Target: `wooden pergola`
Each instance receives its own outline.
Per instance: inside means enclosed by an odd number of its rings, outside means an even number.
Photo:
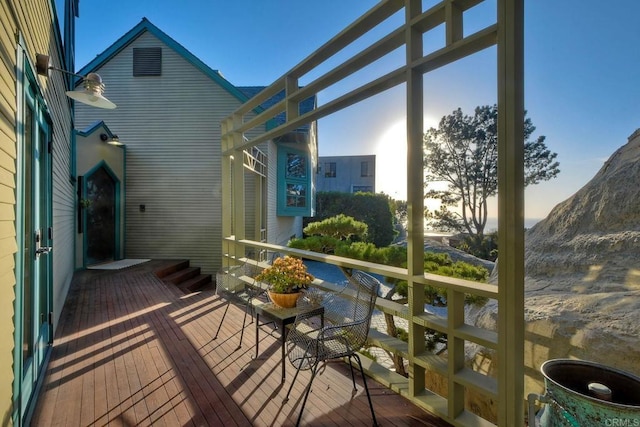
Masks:
[[[524,122],[524,0],[496,0],[496,22],[465,36],[464,17],[466,11],[485,1],[481,0],[444,0],[425,10],[421,0],[387,0],[381,2],[254,98],[246,103],[223,122],[223,262],[227,264],[243,256],[248,247],[291,253],[332,264],[360,269],[406,280],[409,284],[409,305],[405,307],[385,301],[379,301],[378,309],[407,319],[409,326],[409,346],[403,350],[401,342],[387,340],[387,345],[402,353],[409,363],[409,379],[371,364],[368,373],[406,396],[414,402],[455,425],[473,426],[494,424],[465,408],[465,390],[472,389],[497,401],[497,426],[523,425],[524,411]],[[407,130],[408,268],[402,269],[281,247],[246,238],[245,231],[244,165],[240,163],[246,150],[329,115],[401,84],[406,86]],[[498,269],[499,286],[478,283],[426,274],[423,267],[424,223],[424,193],[423,135],[424,83],[430,72],[494,46],[497,50],[496,72],[498,109],[498,197],[500,262]],[[403,45],[407,54],[404,64],[301,116],[298,107],[301,101],[342,80]],[[355,55],[301,88],[298,80],[363,35],[403,9],[404,23]],[[464,322],[464,294],[473,294],[497,300],[499,313],[497,331],[482,329]],[[465,342],[473,342],[494,351],[497,377],[489,377],[473,370],[465,364]],[[424,287],[431,284],[448,290],[448,316],[443,318],[424,312]],[[445,360],[425,351],[424,335],[426,327],[448,335],[448,355]],[[431,52],[424,52],[423,34],[441,25],[445,26],[446,46]],[[425,374],[430,370],[445,378],[448,386],[446,396],[441,396],[425,388]],[[283,112],[287,115],[285,124],[255,135],[256,126]],[[255,109],[283,90],[286,97],[257,115]]]

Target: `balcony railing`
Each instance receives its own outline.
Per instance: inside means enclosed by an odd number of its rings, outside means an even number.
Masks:
[[[223,254],[227,265],[245,256],[248,250],[287,253],[342,267],[354,268],[404,280],[409,284],[408,307],[386,300],[378,299],[378,310],[407,320],[409,328],[409,344],[379,332],[372,334],[371,343],[397,352],[408,361],[408,379],[371,362],[367,365],[368,373],[428,410],[456,425],[522,425],[524,417],[524,371],[523,367],[524,325],[524,208],[523,127],[524,117],[523,94],[523,0],[496,0],[496,22],[465,36],[463,18],[466,12],[484,2],[480,0],[444,0],[424,10],[422,0],[387,0],[380,3],[239,109],[223,122]],[[408,267],[404,269],[312,252],[297,250],[247,239],[243,165],[235,162],[244,158],[243,151],[346,108],[400,84],[406,86],[407,123]],[[424,226],[423,165],[422,144],[424,108],[423,83],[429,72],[493,46],[497,49],[496,74],[499,124],[498,135],[498,197],[500,259],[498,277],[501,286],[484,284],[426,274],[423,265]],[[299,102],[341,81],[402,46],[406,52],[404,64],[329,101],[300,116]],[[300,88],[300,78],[319,69],[324,62],[368,32],[402,13],[402,24],[353,56]],[[496,331],[479,328],[465,321],[465,293],[497,300],[500,315]],[[472,369],[465,360],[465,345],[469,341],[493,351],[496,377],[484,375]],[[425,312],[424,289],[429,285],[447,289],[447,318]],[[495,419],[486,419],[472,412],[465,402],[470,390],[497,402]],[[437,356],[426,350],[424,337],[427,328],[445,333],[448,340],[446,357]],[[423,35],[442,24],[445,28],[446,40],[444,47],[431,52],[424,52]],[[446,391],[436,394],[425,386],[428,372],[443,378]],[[275,116],[285,112],[286,122],[270,130],[265,124]],[[283,91],[285,97],[262,112],[259,107]]]

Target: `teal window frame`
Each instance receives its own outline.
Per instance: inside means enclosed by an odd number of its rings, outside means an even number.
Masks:
[[[277,216],[312,216],[312,199],[311,158],[309,153],[285,146],[279,145],[277,155]],[[298,163],[294,169],[292,164],[292,160]],[[298,164],[302,161],[303,165]]]

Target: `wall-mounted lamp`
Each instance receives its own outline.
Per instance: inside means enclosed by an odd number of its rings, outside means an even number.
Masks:
[[[104,133],[103,132],[100,136],[101,141],[102,141],[110,145],[119,146],[123,146],[124,144],[123,143],[119,141],[119,139],[117,135],[112,135],[110,136]]]
[[[36,68],[38,74],[48,77],[50,69],[78,77],[82,78],[82,86],[73,91],[67,91],[66,95],[71,98],[85,104],[100,108],[111,109],[115,109],[116,105],[103,96],[104,85],[100,76],[95,73],[90,73],[86,76],[79,75],[65,70],[50,66],[49,56],[42,54],[36,54]]]

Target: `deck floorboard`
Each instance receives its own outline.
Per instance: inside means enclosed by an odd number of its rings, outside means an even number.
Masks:
[[[116,271],[94,270],[80,271],[75,274],[58,326],[50,361],[32,419],[33,426],[290,426],[295,424],[308,372],[301,373],[288,402],[282,403],[293,376],[293,366],[287,365],[287,382],[282,385],[280,375],[280,346],[275,335],[261,334],[260,355],[255,359],[255,324],[246,325],[242,346],[238,348],[244,308],[231,304],[217,340],[214,336],[227,302],[209,290],[186,295],[174,286],[157,278],[152,272],[163,265],[161,261],[153,261]],[[357,375],[358,390],[353,397],[349,369],[343,362],[331,363],[315,381],[303,417],[303,426],[371,426],[371,416],[361,379]],[[443,427],[449,425],[369,378],[369,385],[378,422],[382,426],[414,426]]]

